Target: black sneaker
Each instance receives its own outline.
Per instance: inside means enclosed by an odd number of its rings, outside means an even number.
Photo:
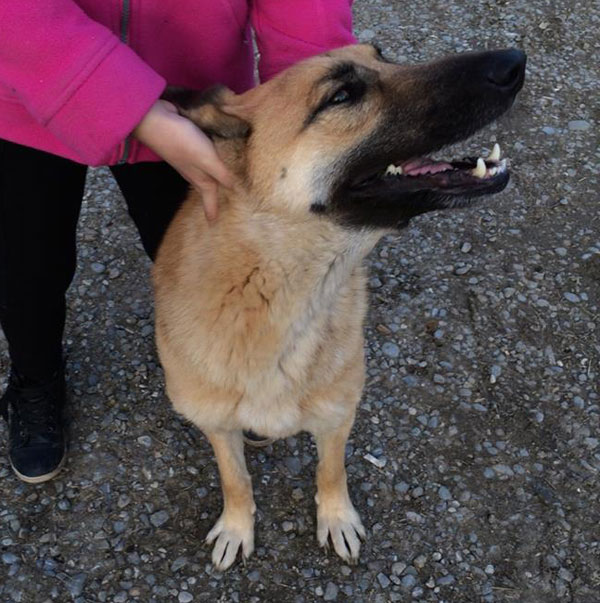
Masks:
[[[9,428],[9,460],[16,475],[22,480],[29,483],[40,483],[51,479],[59,472],[65,460],[66,452],[66,437],[62,417],[62,411],[65,400],[65,385],[62,371],[57,372],[48,383],[38,383],[32,382],[20,375],[13,369],[6,392],[0,401],[0,412],[7,421]]]

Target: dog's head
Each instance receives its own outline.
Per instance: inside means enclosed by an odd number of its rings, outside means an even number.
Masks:
[[[471,198],[503,190],[510,176],[496,148],[488,158],[469,158],[458,161],[434,161],[426,156],[444,146],[466,138],[507,110],[523,85],[526,57],[520,50],[458,54],[433,63],[413,66],[398,65],[386,60],[374,45],[356,45],[336,50],[298,63],[267,83],[239,96],[221,87],[203,94],[177,93],[169,95],[179,109],[213,137],[223,157],[242,180],[250,198],[264,208],[331,219],[347,226],[388,228],[402,226],[412,217],[427,211],[463,205]]]

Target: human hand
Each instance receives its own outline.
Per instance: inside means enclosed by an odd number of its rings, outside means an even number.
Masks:
[[[160,156],[174,168],[196,189],[201,193],[205,215],[209,221],[216,219],[218,212],[218,188],[219,184],[229,188],[233,185],[233,177],[216,153],[213,143],[193,122],[178,113],[175,105],[165,100],[158,100],[140,122],[133,132],[134,136]]]

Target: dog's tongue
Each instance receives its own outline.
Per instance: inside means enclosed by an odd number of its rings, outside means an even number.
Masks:
[[[451,164],[444,162],[438,162],[426,157],[417,157],[400,164],[402,171],[405,175],[416,176],[426,174],[434,174],[439,172],[448,170],[452,168]]]

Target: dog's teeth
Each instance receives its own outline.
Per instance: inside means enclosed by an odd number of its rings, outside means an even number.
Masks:
[[[390,164],[387,168],[385,174],[388,175],[401,175],[403,172],[402,168],[393,164]]]
[[[471,174],[477,178],[484,178],[487,170],[485,162],[480,156],[477,161],[477,166],[472,170]]]
[[[403,170],[401,166],[396,166],[396,173],[397,175],[401,175],[403,174]]]
[[[500,165],[498,169],[503,172],[506,171],[507,167],[507,159],[503,159],[500,163]]]
[[[491,152],[488,158],[490,161],[494,161],[495,162],[499,161],[501,156],[501,152],[500,147],[498,143],[495,143]]]
[[[490,168],[488,172],[489,176],[495,176],[497,173],[499,168],[495,167],[491,168]]]

